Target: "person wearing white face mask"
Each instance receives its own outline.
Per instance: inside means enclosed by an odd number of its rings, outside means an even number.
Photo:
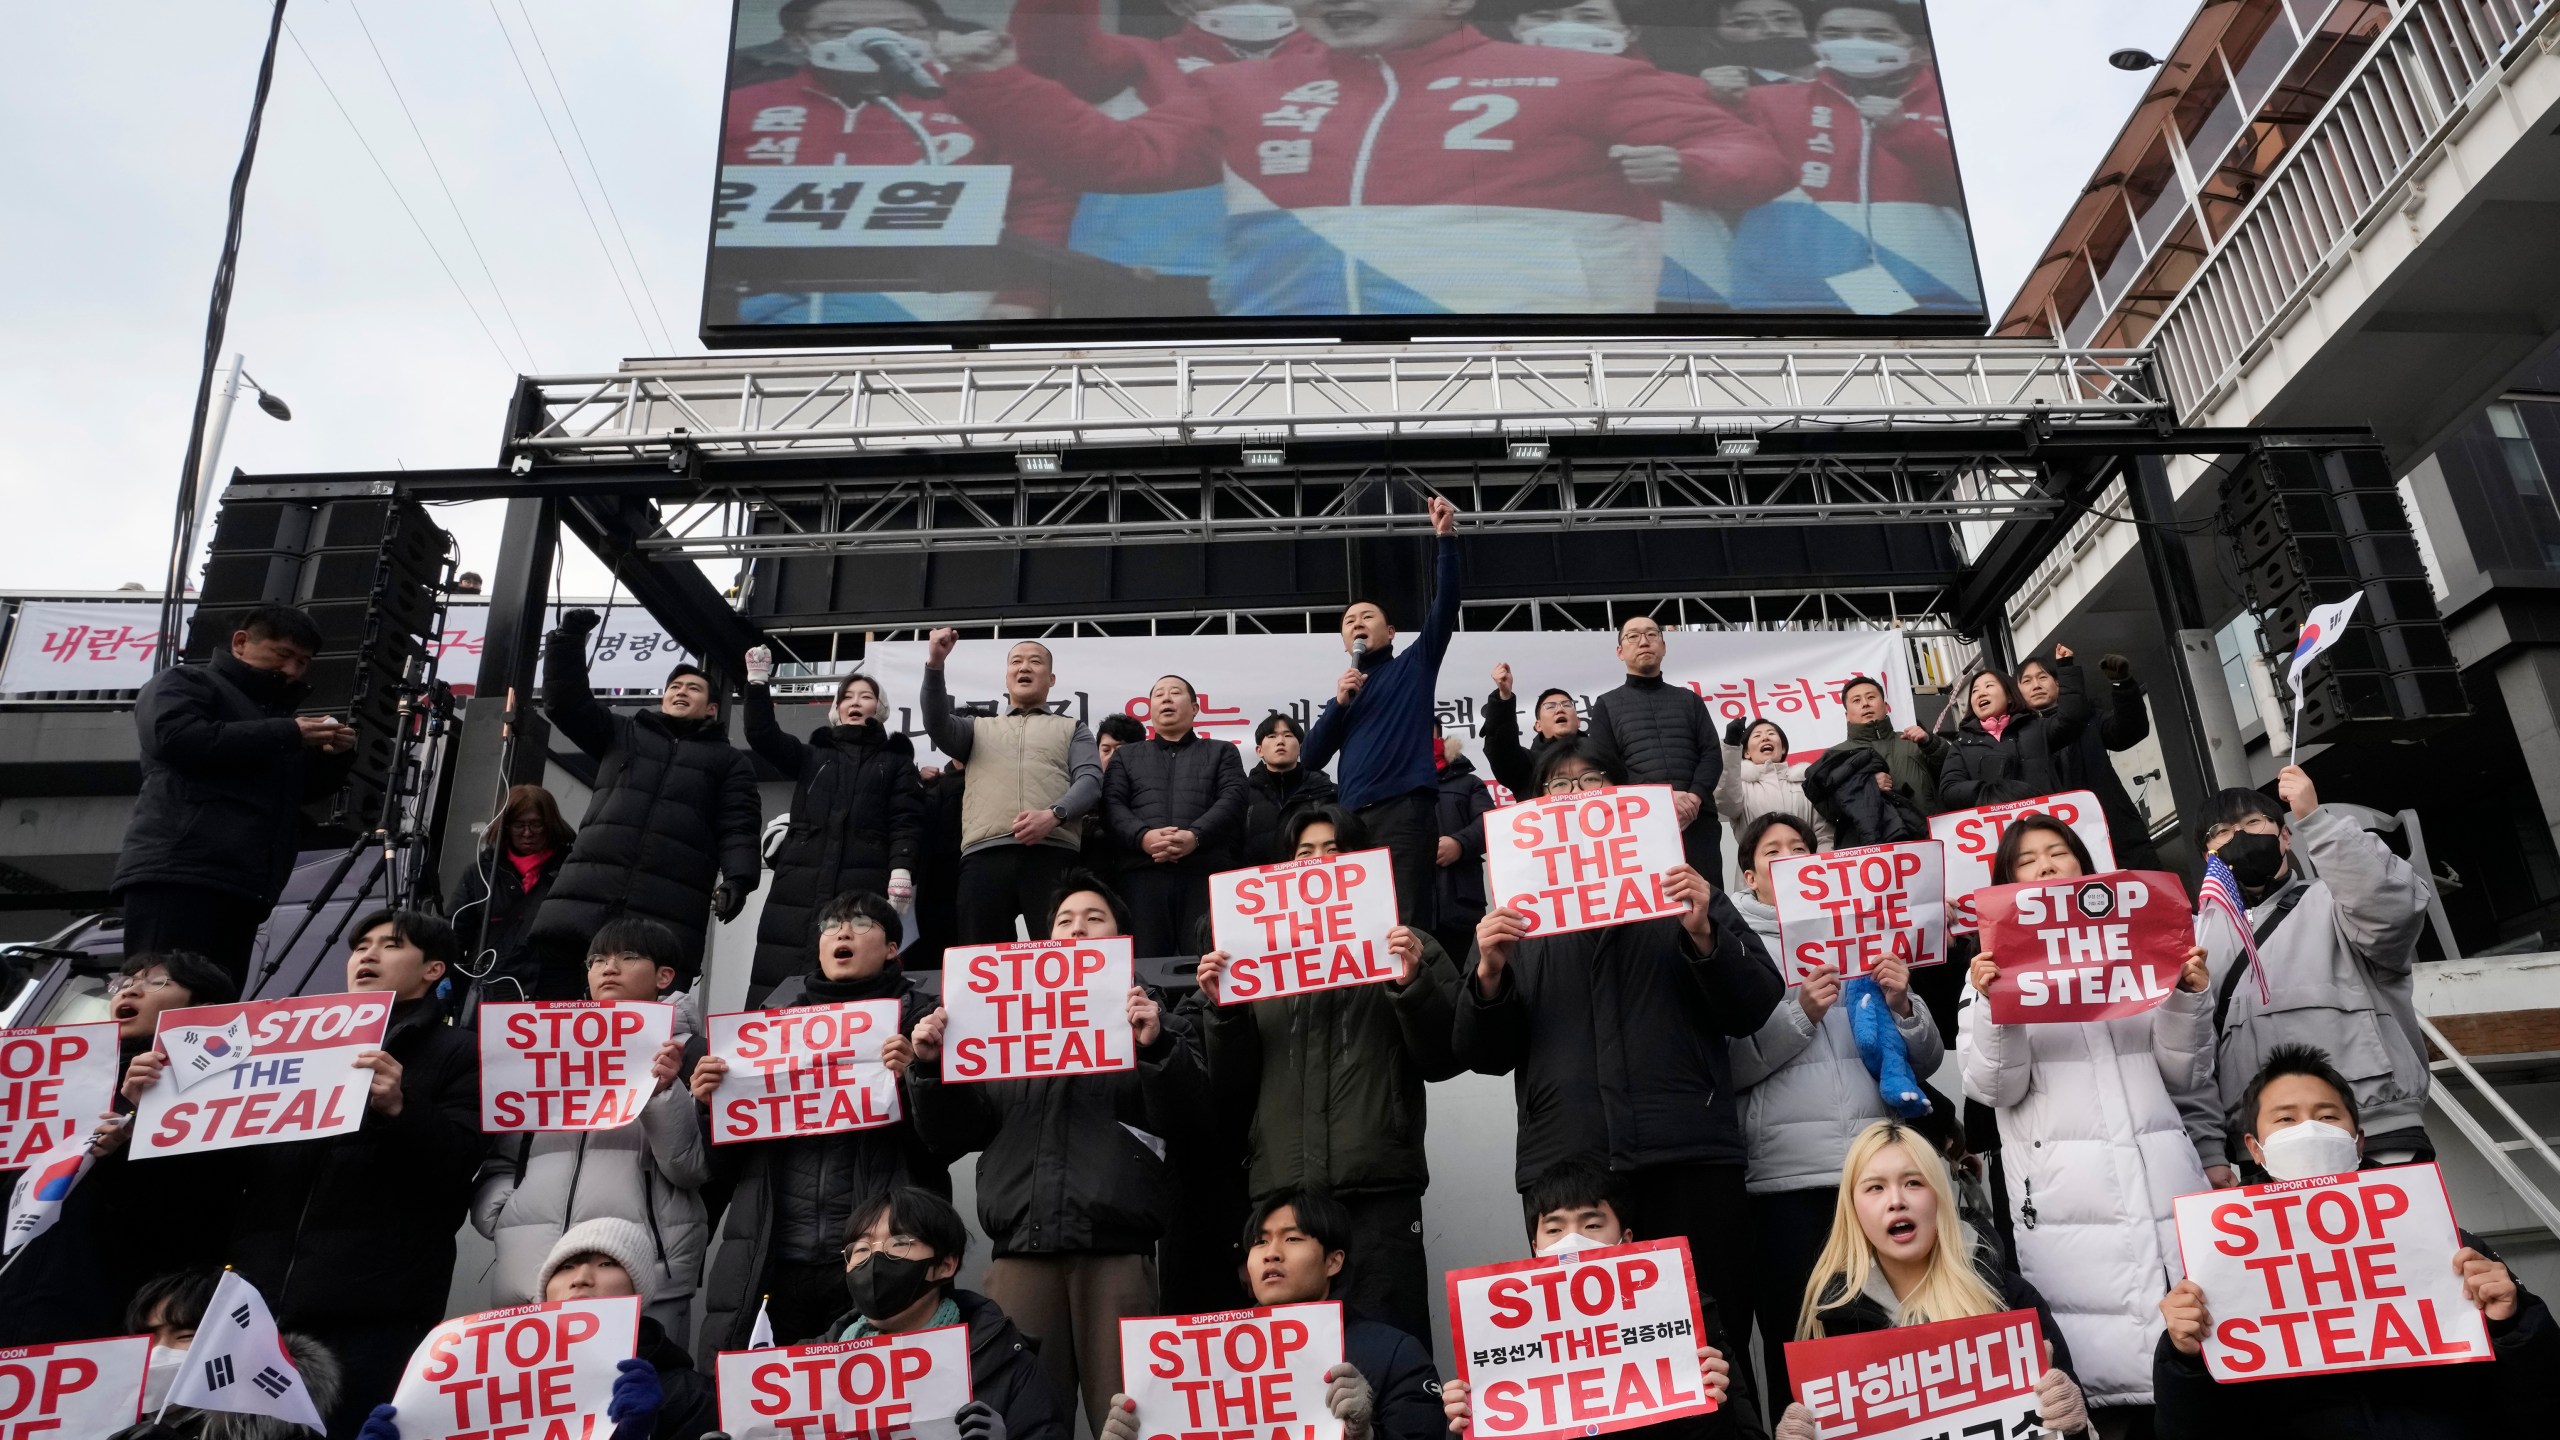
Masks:
[[[1616,0],[1581,0],[1564,5],[1542,4],[1521,12],[1511,23],[1512,37],[1522,43],[1614,55],[1631,53],[1636,41],[1636,31],[1625,19]]]
[[[2461,1245],[2448,1262],[2487,1324],[2493,1361],[2456,1372],[2420,1368],[2284,1377],[2227,1386],[2213,1379],[2201,1355],[2213,1322],[2209,1296],[2191,1279],[2180,1281],[2158,1304],[2166,1328],[2154,1351],[2155,1434],[2162,1440],[2230,1436],[2262,1440],[2302,1437],[2500,1436],[2542,1433],[2548,1425],[2547,1378],[2560,1360],[2560,1329],[2546,1303],[2523,1288],[2506,1266],[2476,1238],[2460,1232]],[[2365,1138],[2353,1089],[2322,1051],[2306,1045],[2276,1046],[2250,1082],[2235,1115],[2253,1166],[2275,1181],[2309,1180],[2362,1168]]]

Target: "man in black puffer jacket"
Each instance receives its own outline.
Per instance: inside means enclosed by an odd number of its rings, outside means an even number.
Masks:
[[[1669,785],[1673,790],[1689,865],[1703,876],[1722,876],[1721,821],[1711,801],[1723,767],[1720,730],[1701,695],[1661,677],[1667,647],[1661,625],[1647,615],[1626,620],[1619,631],[1618,655],[1627,668],[1627,682],[1593,701],[1588,734],[1626,777],[1624,783]]]
[[[589,686],[584,642],[600,622],[595,611],[569,611],[544,647],[545,713],[566,737],[601,763],[594,792],[571,853],[533,927],[537,974],[510,976],[534,998],[583,999],[586,944],[605,922],[628,912],[664,922],[685,942],[687,965],[678,973],[681,987],[699,972],[711,910],[724,922],[735,917],[762,877],[758,841],[762,812],[751,759],[728,742],[707,675],[682,663],[670,673],[657,711],[621,716],[597,701]]]
[[[208,956],[237,983],[243,981],[257,931],[281,894],[296,858],[302,803],[331,793],[343,782],[353,758],[354,731],[334,719],[293,714],[309,690],[300,679],[322,639],[315,622],[297,608],[271,605],[250,611],[210,663],[180,665],[154,676],[137,695],[133,719],[140,738],[142,780],[110,885],[123,912],[126,954],[186,951]]]
[[[1118,880],[1132,911],[1129,923],[1137,954],[1152,957],[1185,953],[1193,930],[1208,912],[1207,876],[1237,866],[1249,798],[1241,763],[1233,744],[1194,731],[1199,699],[1188,680],[1167,674],[1150,689],[1153,738],[1119,747],[1104,772],[1104,813],[1123,866]]]

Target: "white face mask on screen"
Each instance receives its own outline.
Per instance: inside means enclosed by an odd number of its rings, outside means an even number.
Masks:
[[[1283,5],[1245,1],[1200,12],[1193,17],[1193,23],[1209,34],[1238,44],[1251,45],[1276,43],[1299,29],[1295,13]]]
[[[1816,42],[1813,48],[1820,64],[1842,75],[1863,78],[1885,75],[1904,69],[1912,62],[1909,47],[1855,36]]]
[[[2306,1121],[2278,1130],[2259,1141],[2263,1167],[2275,1181],[2292,1181],[2350,1172],[2359,1168],[2359,1148],[2356,1136],[2348,1130],[2320,1121]]]
[[[857,74],[877,74],[882,66],[865,48],[886,41],[906,49],[919,63],[934,60],[934,50],[927,41],[881,27],[868,27],[844,36],[810,41],[806,49],[809,60],[814,68]]]
[[[1629,38],[1626,32],[1606,26],[1578,21],[1554,21],[1527,31],[1520,36],[1522,43],[1606,54],[1621,54],[1628,48]]]

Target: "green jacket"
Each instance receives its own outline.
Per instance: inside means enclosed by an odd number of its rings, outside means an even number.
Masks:
[[[1924,742],[1914,743],[1900,736],[1901,725],[1888,716],[1885,720],[1848,724],[1846,739],[1831,750],[1866,749],[1876,753],[1903,792],[1913,797],[1924,813],[1935,813],[1937,776],[1950,748],[1945,736],[1932,732]]]
[[[1256,1199],[1303,1186],[1347,1195],[1427,1187],[1425,1084],[1462,1071],[1450,1045],[1460,978],[1455,964],[1426,932],[1421,971],[1410,985],[1372,984],[1231,1005],[1206,1004],[1206,1053],[1221,1114],[1248,1124],[1248,1183]]]

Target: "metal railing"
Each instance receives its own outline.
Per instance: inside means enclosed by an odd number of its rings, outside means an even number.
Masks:
[[[2182,417],[2191,419],[2220,395],[2236,373],[2336,266],[2359,236],[2416,198],[2414,179],[2550,15],[2560,0],[2402,0],[2399,12],[2260,188],[2190,283],[2169,305],[2152,336]]]

